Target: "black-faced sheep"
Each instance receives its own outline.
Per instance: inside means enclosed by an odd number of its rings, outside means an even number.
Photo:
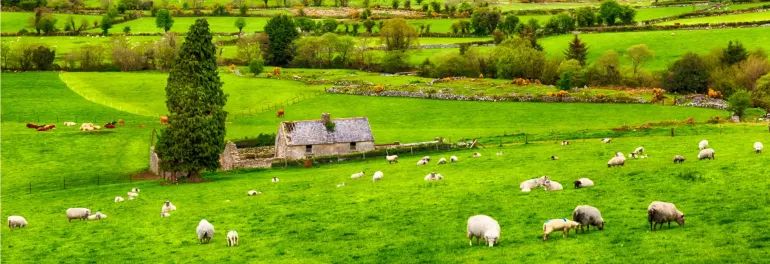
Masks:
[[[574,182],[574,186],[576,189],[581,188],[590,187],[594,186],[594,182],[591,180],[587,178],[580,178]]]
[[[454,156],[450,156],[450,162],[453,163],[457,162],[459,160],[458,157],[453,155]]]
[[[757,153],[761,153],[763,150],[763,143],[759,142],[755,142],[753,145],[754,151]]]

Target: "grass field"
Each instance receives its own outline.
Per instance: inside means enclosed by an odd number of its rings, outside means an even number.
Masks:
[[[685,25],[690,24],[704,24],[702,23],[717,24],[721,23],[742,22],[765,21],[770,21],[770,11],[765,11],[761,12],[757,12],[740,14],[736,14],[716,16],[699,17],[682,19],[668,21],[660,23],[660,25],[666,25],[681,24]]]
[[[123,23],[117,24],[113,27],[122,33],[122,29],[126,26],[131,26],[131,33],[162,33],[163,29],[157,28],[156,26],[154,17],[145,17]],[[212,32],[225,33],[239,32],[238,31],[234,24],[238,17],[206,17]],[[246,25],[243,30],[246,32],[250,32],[263,31],[264,27],[269,19],[269,17],[245,17]],[[199,17],[174,17],[174,23],[170,31],[180,33],[187,32],[189,28],[195,21]],[[95,28],[94,32],[99,32],[101,31]]]
[[[678,15],[693,12],[705,8],[705,6],[677,6],[675,7],[656,7],[642,8],[636,9],[636,13],[635,20],[639,22],[648,20],[674,16]]]
[[[0,17],[0,24],[1,32],[17,32],[22,29],[26,29],[31,32],[35,31],[33,26],[30,26],[30,21],[35,14],[31,12],[6,12],[4,11]],[[89,22],[89,28],[94,21],[100,21],[102,16],[90,15],[84,15],[62,14],[58,13],[53,15],[57,20],[57,28],[63,28],[67,20],[71,16],[74,18],[76,25],[80,25],[83,18],[86,18]]]

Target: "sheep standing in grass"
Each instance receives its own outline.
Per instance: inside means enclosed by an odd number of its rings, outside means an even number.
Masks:
[[[699,150],[703,150],[709,147],[709,143],[708,140],[704,140],[706,139],[702,140],[701,140],[698,145],[699,146]]]
[[[493,247],[494,245],[499,243],[500,236],[501,230],[500,226],[497,221],[490,217],[486,215],[476,215],[470,217],[467,222],[467,237],[471,246],[473,245],[473,238],[476,238],[477,245],[479,243],[479,239],[483,239],[487,243],[489,247]]]
[[[253,196],[261,194],[262,193],[255,190],[249,190],[247,193],[248,196]]]
[[[70,208],[66,210],[66,214],[69,222],[73,219],[79,219],[83,220],[87,219],[90,214],[91,214],[91,210],[86,208]]]
[[[229,230],[226,236],[228,245],[228,247],[237,246],[238,244],[239,237],[237,232],[234,230]]]
[[[27,221],[24,217],[16,215],[12,215],[7,218],[8,224],[9,229],[18,228],[23,228],[27,226]]]
[[[87,219],[90,220],[99,220],[107,218],[107,215],[104,214],[98,211],[96,213],[88,216]]]
[[[450,156],[450,162],[453,163],[457,162],[459,160],[458,157],[453,155],[454,156]]]
[[[570,145],[570,141],[566,140],[563,140],[561,143],[562,146]]]
[[[763,150],[763,144],[760,142],[755,142],[753,145],[754,151],[757,153],[761,153]]]
[[[715,150],[711,148],[706,148],[708,149],[704,149],[699,152],[698,157],[699,160],[708,159],[712,160],[715,159]]]
[[[543,241],[547,240],[549,234],[555,231],[563,231],[563,237],[567,237],[570,230],[575,229],[581,225],[577,222],[564,218],[562,219],[551,219],[545,222],[543,226]]]
[[[671,221],[676,221],[679,226],[683,226],[685,222],[684,214],[676,208],[676,206],[672,203],[663,202],[659,201],[653,201],[648,207],[648,222],[650,223],[650,227],[651,231],[654,231],[656,225],[659,225],[658,229],[662,228],[663,223],[668,223],[669,229]]]
[[[644,158],[647,156],[644,156],[644,147],[640,147],[642,146],[638,147],[635,150],[629,154],[630,157],[636,159],[640,158]]]
[[[272,177],[271,182],[273,183],[277,183],[281,180],[277,177]]]
[[[358,179],[364,176],[366,174],[362,171],[360,172],[356,172],[358,173],[351,174],[351,179]]]
[[[168,213],[177,209],[175,205],[168,200],[166,200],[162,206],[161,211],[161,212],[165,212]]]
[[[592,225],[598,228],[598,230],[603,230],[605,223],[601,215],[600,211],[596,208],[592,206],[586,205],[578,205],[574,210],[572,215],[573,221],[580,223],[580,231],[583,232],[584,231],[584,227],[590,231],[590,226]]]
[[[63,123],[65,127],[66,126],[68,127],[72,126],[75,126],[76,124],[75,122],[67,121]]]
[[[607,144],[611,143],[612,139],[613,138],[604,138],[600,140],[602,141],[600,142]]]
[[[140,191],[140,189],[135,187],[131,189],[131,192],[139,193]]]
[[[607,164],[608,166],[609,167],[624,166],[625,160],[625,156],[620,152],[618,152],[614,157],[609,160]]]
[[[580,178],[574,182],[574,186],[576,189],[581,188],[590,187],[594,186],[594,182],[588,178]]]
[[[202,219],[199,223],[196,229],[197,236],[200,243],[207,243],[213,238],[214,234],[214,226],[205,219]]]
[[[372,179],[374,183],[375,182],[383,179],[384,175],[383,172],[379,171],[376,171],[373,175]]]
[[[447,159],[442,157],[443,158],[440,158],[437,163],[438,164],[445,164],[447,163]]]
[[[520,184],[520,188],[522,192],[530,192],[531,190],[532,189],[543,186],[544,183],[549,180],[549,176],[541,176],[543,177],[531,179],[524,181]]]
[[[673,162],[676,163],[680,164],[684,162],[686,160],[684,156],[680,155],[676,155],[673,159]]]
[[[125,200],[124,198],[120,196],[116,196],[114,199],[114,201],[115,203],[122,202]]]
[[[386,157],[386,161],[387,160],[389,164],[396,163],[398,163],[398,155],[387,155]]]

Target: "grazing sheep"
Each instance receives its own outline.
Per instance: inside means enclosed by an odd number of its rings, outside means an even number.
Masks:
[[[7,218],[8,221],[8,225],[9,229],[18,228],[22,228],[26,227],[28,223],[24,217],[16,215],[12,215]]]
[[[542,176],[542,177],[530,179],[522,182],[520,185],[520,188],[522,192],[530,192],[532,188],[533,189],[538,187],[543,186],[544,183],[549,180],[549,176]]]
[[[706,139],[702,140],[701,140],[698,145],[699,149],[699,150],[703,150],[709,147],[709,143],[708,140],[704,140]]]
[[[615,156],[608,161],[608,167],[623,166],[624,166],[625,161],[625,157],[621,152],[617,152]]]
[[[594,182],[588,178],[580,178],[574,182],[574,186],[576,189],[581,188],[590,187],[594,186]]]
[[[420,166],[421,165],[425,165],[429,162],[428,161],[424,159],[419,159],[421,160],[417,161],[416,165]]]
[[[124,198],[120,196],[116,196],[114,199],[115,204],[116,203],[125,201],[124,200]]]
[[[273,183],[277,183],[281,180],[277,177],[272,177],[271,182]]]
[[[654,231],[656,225],[659,225],[658,229],[662,228],[663,223],[668,223],[670,229],[670,221],[676,221],[679,226],[683,226],[685,222],[684,214],[676,208],[676,206],[672,203],[663,202],[657,201],[653,201],[648,207],[648,221],[650,224],[651,231]]]
[[[757,153],[761,153],[763,150],[763,144],[760,142],[755,142],[753,145],[754,151]]]
[[[237,246],[238,244],[239,237],[237,232],[234,230],[229,230],[226,236],[228,247]]]
[[[107,218],[107,215],[104,214],[98,211],[96,213],[88,216],[87,219],[90,220],[99,220]]]
[[[252,196],[259,195],[262,193],[255,190],[249,190],[247,193],[248,196]]]
[[[547,180],[545,182],[544,180],[543,186],[546,191],[558,191],[563,190],[563,185],[555,181]]]
[[[162,212],[169,212],[177,210],[176,206],[168,200],[166,200],[162,206],[161,211]]]
[[[482,239],[491,247],[499,243],[500,236],[501,230],[500,226],[497,221],[490,217],[486,215],[476,215],[470,217],[467,222],[467,237],[471,246],[473,245],[473,238],[476,238],[478,244],[480,239]]]
[[[473,158],[477,158],[482,156],[481,153],[478,152],[474,152],[472,156]]]
[[[131,189],[131,192],[139,193],[140,191],[140,189],[135,187]]]
[[[645,149],[644,151],[644,147],[640,147],[642,146],[638,147],[635,150],[629,154],[629,157],[636,159],[640,158],[640,157],[644,158],[643,156]]]
[[[366,174],[362,171],[360,172],[356,172],[358,173],[351,174],[351,179],[358,179],[364,176]]]
[[[375,182],[383,179],[384,175],[383,172],[379,171],[376,171],[373,175],[372,179],[374,183]]]
[[[673,162],[676,163],[683,163],[685,161],[685,157],[681,155],[675,155],[674,159],[673,157]]]
[[[555,155],[553,155],[549,158],[552,160],[559,160],[559,157]]]
[[[170,213],[166,212],[161,212],[160,215],[162,218],[169,217],[170,217]]]
[[[711,159],[711,160],[715,159],[715,150],[711,148],[706,148],[708,149],[704,149],[699,152],[698,157],[699,160],[707,159]]]
[[[569,145],[570,145],[570,141],[567,140],[563,140],[561,143],[562,146]]]
[[[447,159],[442,157],[443,158],[440,158],[437,163],[438,164],[445,164],[447,163]]]
[[[214,226],[205,219],[202,219],[199,223],[196,229],[197,236],[200,243],[207,243],[213,238],[214,234]]]
[[[63,125],[68,127],[73,126],[77,125],[76,124],[75,122],[67,121],[68,122],[63,122]]]
[[[570,229],[575,229],[581,225],[577,222],[564,218],[562,219],[551,219],[546,221],[543,226],[543,241],[547,240],[549,234],[555,231],[563,231],[563,237],[567,237]]]
[[[450,162],[453,163],[457,162],[459,160],[457,156],[450,156]]]
[[[386,161],[387,160],[389,164],[396,163],[398,163],[398,155],[387,155],[386,157]]]
[[[69,222],[73,219],[79,219],[83,220],[87,219],[91,212],[90,209],[84,208],[70,208],[66,210],[66,214]]]
[[[430,173],[424,177],[424,180],[427,181],[436,181],[443,180],[443,176],[440,174],[433,172]]]
[[[590,232],[590,226],[595,226],[599,230],[603,230],[605,223],[601,215],[600,211],[596,208],[592,206],[586,205],[578,205],[574,210],[572,215],[572,219],[580,224],[580,231],[584,232],[584,226]]]
[[[600,140],[602,141],[600,142],[607,144],[611,143],[612,139],[613,138],[604,138]]]
[[[135,192],[127,192],[127,195],[129,200],[133,200],[138,197],[139,194]]]

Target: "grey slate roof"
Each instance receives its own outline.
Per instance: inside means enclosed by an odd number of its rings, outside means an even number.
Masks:
[[[367,117],[356,117],[354,118],[349,118],[331,119],[335,125],[333,133],[328,131],[322,120],[298,121],[286,121],[281,123],[281,127],[284,133],[283,135],[286,139],[287,145],[306,145],[325,144],[374,141]]]

